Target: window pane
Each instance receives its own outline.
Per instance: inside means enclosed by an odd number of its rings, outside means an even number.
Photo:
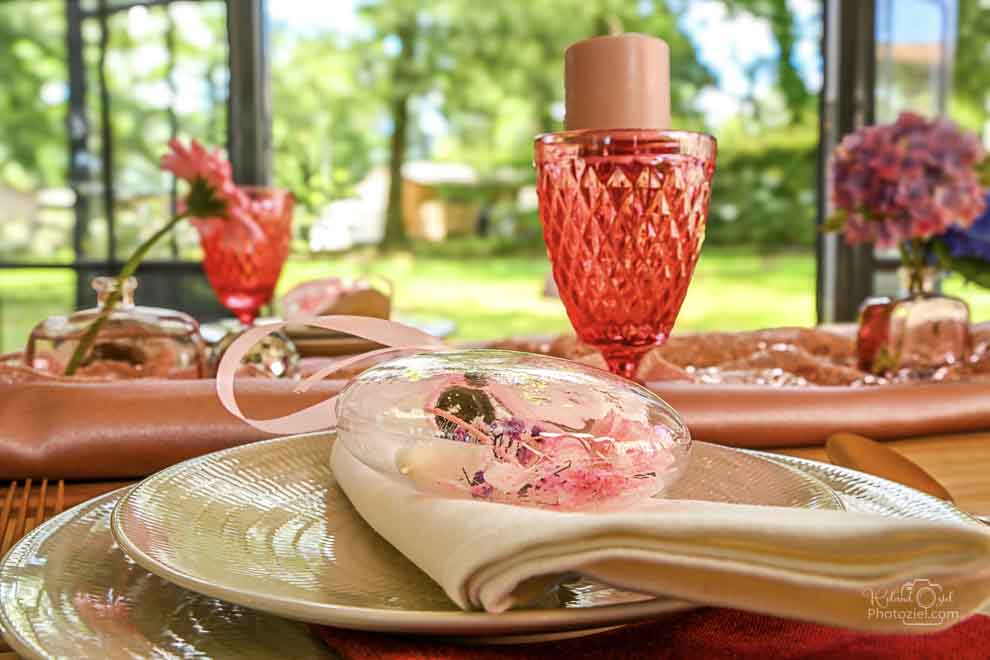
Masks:
[[[881,122],[893,121],[901,111],[910,110],[929,115],[945,112],[955,43],[956,0],[878,0],[876,17],[877,55],[876,82],[876,121]]]
[[[114,210],[115,258],[124,259],[171,214],[172,178],[159,171],[158,160],[173,134],[220,146],[226,143],[227,64],[225,3],[214,0],[201,2],[175,2],[162,6],[137,6],[108,14],[105,47],[99,17],[89,15],[84,21],[87,109],[90,129],[89,152],[92,164],[88,199],[91,211],[86,233],[86,258],[107,258],[109,254],[107,215],[104,208],[105,133],[112,135],[112,184],[115,201]],[[175,232],[174,240],[163,242],[154,248],[149,259],[195,258],[200,254],[194,229],[184,225]],[[104,124],[100,70],[105,73],[106,92],[109,98],[109,116]]]
[[[8,0],[0,4],[0,264],[38,263],[66,265],[66,270],[0,268],[0,350],[21,349],[31,327],[41,318],[94,302],[87,283],[92,276],[107,273],[105,265],[71,270],[75,258],[74,241],[78,237],[81,262],[103,261],[111,256],[110,237],[116,237],[115,258],[124,259],[170,215],[172,180],[159,171],[158,160],[172,134],[223,147],[226,141],[228,78],[225,2],[221,0],[183,1],[145,7],[133,2],[107,2],[105,43],[97,1],[84,2],[71,26],[65,0]],[[185,309],[208,320],[219,316],[218,304],[196,265],[189,268],[165,268],[143,273],[138,302]],[[199,249],[195,231],[187,225],[151,253],[150,259],[198,259]],[[115,224],[109,226],[104,194],[105,144],[112,144]],[[82,82],[84,104],[69,118],[71,80]],[[77,198],[69,181],[71,136],[81,142],[75,159]],[[69,52],[66,34],[80,34],[80,49]],[[108,116],[104,118],[100,72],[105,72]],[[114,140],[103,139],[106,126]]]
[[[67,149],[65,118],[67,106],[67,71],[64,46],[64,3],[58,0],[0,2],[0,163],[0,261],[21,261],[70,262],[72,258],[73,195],[66,189]]]

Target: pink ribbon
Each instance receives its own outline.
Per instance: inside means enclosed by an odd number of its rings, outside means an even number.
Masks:
[[[314,326],[364,338],[387,346],[341,360],[321,369],[303,381],[295,388],[295,392],[304,392],[315,383],[336,371],[374,356],[402,352],[426,352],[442,350],[447,347],[440,339],[404,324],[370,317],[339,315],[331,315],[262,325],[247,330],[228,347],[219,364],[216,379],[216,388],[219,399],[228,412],[257,429],[274,434],[295,434],[328,429],[336,425],[336,396],[285,416],[267,420],[250,419],[239,409],[234,392],[234,382],[242,359],[260,339],[290,324]]]

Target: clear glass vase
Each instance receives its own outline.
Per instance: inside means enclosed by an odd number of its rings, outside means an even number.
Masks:
[[[968,305],[960,299],[935,293],[924,292],[899,299],[892,306],[889,323],[888,355],[892,361],[891,368],[896,371],[924,372],[961,363],[967,359],[971,350],[970,325],[970,315]]]
[[[915,377],[929,377],[942,368],[964,363],[971,353],[970,314],[968,304],[960,299],[938,293],[934,290],[940,274],[930,268],[925,268],[917,277],[909,279],[907,269],[901,269],[902,280],[914,283],[908,289],[913,291],[895,300],[868,300],[861,309],[857,348],[860,368],[875,374]]]
[[[89,352],[76,372],[76,376],[121,379],[149,377],[175,379],[205,378],[207,368],[203,341],[197,322],[187,314],[167,309],[135,306],[133,297],[138,281],[130,277],[125,284],[120,301],[99,332]],[[89,326],[102,312],[107,302],[118,286],[117,278],[101,277],[93,279],[93,288],[97,291],[98,307],[78,311],[68,316],[55,316],[44,320],[32,330],[25,353],[25,363],[30,367],[57,375],[63,374],[79,342]]]

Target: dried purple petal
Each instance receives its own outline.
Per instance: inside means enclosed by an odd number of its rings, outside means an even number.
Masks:
[[[514,440],[519,440],[525,429],[525,422],[519,418],[513,417],[508,420],[505,424],[506,433]]]
[[[483,483],[472,486],[470,492],[473,497],[487,499],[491,498],[494,488],[489,484]]]

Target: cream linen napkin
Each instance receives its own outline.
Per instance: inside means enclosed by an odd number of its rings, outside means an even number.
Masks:
[[[461,499],[445,499],[423,494],[398,479],[368,468],[338,441],[330,458],[334,475],[356,509],[373,528],[439,584],[460,608],[501,612],[531,600],[566,576],[576,574],[628,590],[868,631],[887,632],[924,632],[950,625],[990,602],[990,534],[975,526],[886,518],[865,514],[657,499],[636,512],[597,514],[565,513]],[[915,610],[915,601],[886,597],[914,579],[928,579],[952,598],[936,607],[949,613],[942,626],[905,626],[896,615],[877,615],[874,611]]]

